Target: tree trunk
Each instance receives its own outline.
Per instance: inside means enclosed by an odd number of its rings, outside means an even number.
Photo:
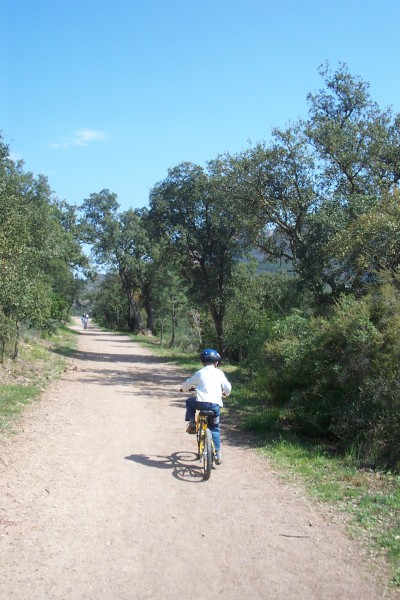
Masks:
[[[174,299],[173,294],[170,294],[171,304],[171,310],[172,330],[171,340],[168,348],[172,348],[173,345],[175,340],[176,322],[176,318],[175,303]]]
[[[211,313],[214,323],[216,333],[218,342],[218,350],[224,355],[226,354],[226,350],[224,342],[224,330],[223,326],[224,314],[224,308],[218,310],[216,306],[211,304]]]
[[[146,326],[148,330],[152,333],[154,332],[154,317],[153,300],[151,291],[151,287],[149,283],[146,283],[143,288],[145,307],[147,318]]]
[[[16,330],[15,341],[14,352],[13,357],[12,355],[13,360],[17,359],[19,351],[20,331],[20,325],[19,321],[16,321]]]
[[[0,363],[3,364],[4,362],[5,344],[5,338],[6,337],[2,336],[0,338]]]
[[[128,306],[129,310],[128,319],[129,329],[131,333],[138,333],[142,327],[141,316],[137,304],[134,299],[132,294],[130,293],[128,297]]]
[[[134,298],[134,294],[130,287],[129,282],[127,276],[126,270],[122,268],[119,269],[119,274],[122,286],[127,296],[128,306],[128,311],[127,318],[129,330],[132,333],[138,333],[142,327],[141,320],[140,312],[136,302]]]

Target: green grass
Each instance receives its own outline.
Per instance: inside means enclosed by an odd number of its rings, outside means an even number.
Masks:
[[[318,501],[327,503],[348,516],[349,535],[356,537],[364,542],[372,555],[385,555],[391,570],[391,583],[396,586],[400,585],[400,476],[359,469],[354,465],[352,457],[341,458],[334,456],[328,448],[317,444],[313,445],[301,440],[289,440],[282,438],[263,442],[260,452],[271,460],[273,465],[281,472],[281,476],[289,480],[301,481],[311,497]]]
[[[265,409],[254,414],[250,414],[245,417],[242,427],[245,430],[260,433],[272,433],[280,430],[281,420],[281,412],[279,409],[271,408],[269,409]]]
[[[15,420],[21,413],[26,405],[36,400],[47,386],[53,381],[58,378],[65,367],[65,357],[70,356],[76,347],[76,338],[71,330],[64,328],[45,339],[39,337],[37,333],[30,331],[25,332],[20,342],[18,359],[14,360],[6,358],[4,364],[0,366],[0,431],[10,430]]]
[[[0,385],[0,430],[6,428],[9,424],[12,418],[19,414],[25,405],[28,404],[37,397],[40,391],[37,385],[26,385],[22,386],[17,384],[12,385]]]

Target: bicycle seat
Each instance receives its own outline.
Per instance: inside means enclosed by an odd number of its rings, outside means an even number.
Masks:
[[[212,410],[200,410],[199,413],[202,416],[215,416],[215,412]]]

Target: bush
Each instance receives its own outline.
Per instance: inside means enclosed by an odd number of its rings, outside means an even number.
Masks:
[[[271,338],[265,346],[265,367],[269,373],[267,385],[273,401],[279,405],[287,405],[295,416],[299,428],[308,435],[321,436],[333,436],[342,443],[343,448],[357,447],[365,460],[396,469],[400,469],[400,383],[398,371],[400,342],[400,302],[387,301],[388,289],[383,289],[363,299],[344,296],[336,306],[331,319],[315,318],[307,319],[296,312],[274,325]],[[395,297],[398,293],[392,285],[390,291]]]

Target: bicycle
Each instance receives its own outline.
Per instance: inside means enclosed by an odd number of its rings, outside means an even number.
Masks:
[[[204,474],[202,479],[207,480],[210,478],[212,466],[216,456],[216,454],[211,432],[208,426],[208,420],[211,416],[213,419],[215,415],[213,410],[200,410],[197,415],[196,422],[196,433],[198,448],[198,459],[202,461]]]

